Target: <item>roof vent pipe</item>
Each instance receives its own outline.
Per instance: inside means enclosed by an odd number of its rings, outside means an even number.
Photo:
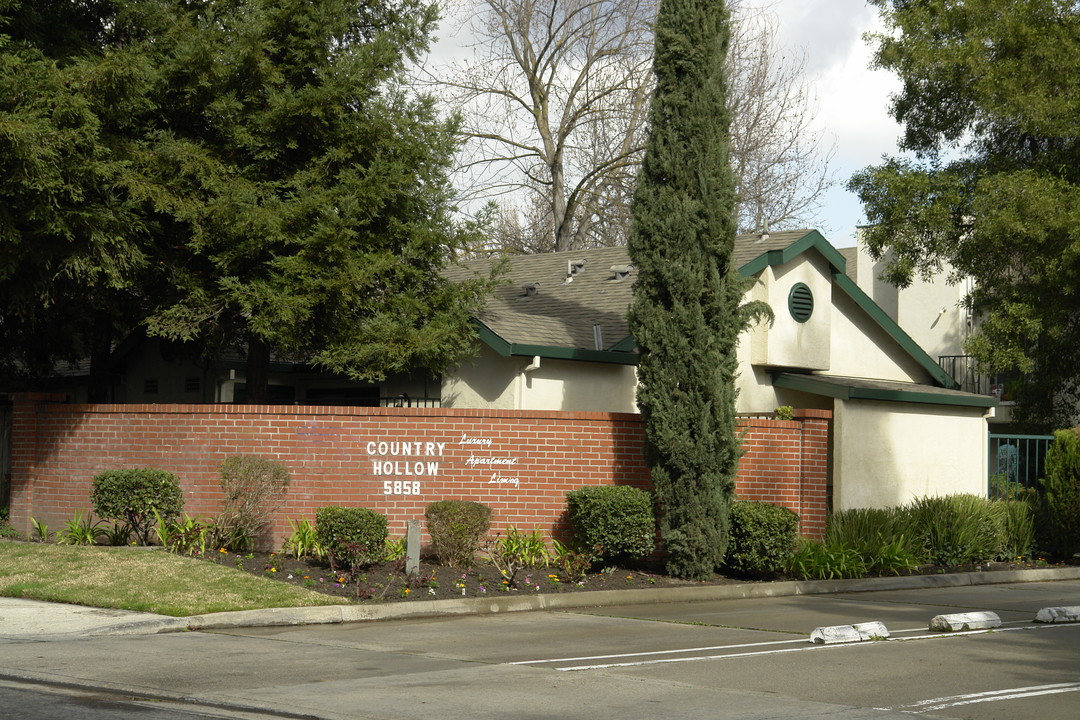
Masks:
[[[601,324],[597,323],[593,325],[594,342],[595,350],[600,351],[604,349],[603,340],[603,333]]]
[[[523,292],[523,297],[534,297],[537,293],[537,291],[540,283],[535,282],[531,283],[527,283],[522,286]]]

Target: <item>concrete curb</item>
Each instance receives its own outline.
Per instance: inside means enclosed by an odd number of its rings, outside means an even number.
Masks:
[[[986,611],[937,615],[931,619],[928,627],[929,631],[948,632],[957,632],[1001,628],[1002,622],[997,613]]]
[[[216,613],[179,618],[154,617],[101,629],[97,635],[144,634],[251,627],[325,624],[442,616],[485,615],[512,612],[608,607],[666,602],[692,602],[821,594],[967,586],[1080,579],[1080,567],[1070,567],[841,580],[791,581],[665,588],[649,588],[605,591],[590,591],[467,599],[418,600],[389,603],[269,609]]]
[[[1065,623],[1080,622],[1080,606],[1067,606],[1065,607],[1049,607],[1040,609],[1035,617],[1034,622],[1045,623]]]

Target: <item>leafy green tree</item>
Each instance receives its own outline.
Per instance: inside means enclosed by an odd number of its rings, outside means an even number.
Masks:
[[[871,0],[883,13],[885,32],[874,36],[877,66],[897,72],[904,84],[890,112],[905,127],[900,147],[914,156],[889,159],[854,176],[848,186],[862,198],[869,223],[868,242],[872,253],[893,252],[887,278],[902,287],[919,274],[928,276],[948,265],[957,277],[974,277],[975,289],[967,301],[985,318],[967,348],[985,367],[999,371],[1014,369],[1024,374],[1017,391],[1017,419],[1029,427],[1045,429],[1076,424],[1080,392],[1080,372],[1073,359],[1080,342],[1080,119],[1080,7],[1071,0]]]
[[[735,427],[736,346],[739,332],[747,325],[756,307],[739,307],[746,286],[730,259],[736,233],[734,213],[735,189],[729,158],[729,114],[725,106],[726,83],[725,58],[729,34],[728,4],[714,0],[663,0],[656,25],[655,88],[652,104],[651,129],[633,206],[634,223],[628,249],[638,273],[630,316],[631,330],[640,350],[638,403],[646,423],[646,453],[659,506],[661,535],[668,558],[668,571],[679,577],[708,578],[723,561],[729,540],[729,512],[740,449]]]
[[[133,289],[146,263],[140,217],[122,189],[125,168],[114,138],[96,107],[99,97],[129,83],[120,82],[121,68],[111,68],[100,50],[113,14],[112,2],[41,0],[0,0],[0,375],[8,380],[47,375],[57,361],[91,358],[91,375],[99,388],[115,333],[130,330],[137,299]],[[112,95],[117,114],[125,114],[124,91]]]

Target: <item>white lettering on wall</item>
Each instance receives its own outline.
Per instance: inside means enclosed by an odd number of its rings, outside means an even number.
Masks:
[[[488,481],[488,484],[512,485],[517,489],[520,485],[520,478],[516,477],[505,477],[498,473],[493,473]]]
[[[442,456],[445,448],[445,443],[438,442],[369,441],[366,445],[367,455],[393,456],[395,457],[404,456]]]
[[[485,466],[502,465],[509,466],[518,464],[518,458],[508,457],[487,457],[471,455],[466,461],[467,466]]]
[[[420,441],[408,439],[391,440],[370,440],[363,447],[372,460],[372,475],[381,478],[421,478],[438,476],[441,462],[432,458],[443,458],[447,443],[434,441]],[[464,464],[469,468],[481,468],[491,472],[485,484],[520,488],[521,479],[517,476],[503,475],[501,470],[509,470],[519,464],[519,458],[507,456],[484,456],[471,451]],[[421,481],[414,479],[383,480],[383,492],[387,495],[419,495],[421,491]],[[477,449],[490,449],[493,445],[492,437],[472,436],[463,432],[457,445]]]

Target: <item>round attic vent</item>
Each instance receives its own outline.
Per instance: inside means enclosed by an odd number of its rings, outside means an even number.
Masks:
[[[797,322],[802,323],[806,322],[812,315],[814,306],[814,301],[812,293],[809,287],[805,284],[800,282],[795,284],[789,293],[788,300],[788,308],[791,315]]]

